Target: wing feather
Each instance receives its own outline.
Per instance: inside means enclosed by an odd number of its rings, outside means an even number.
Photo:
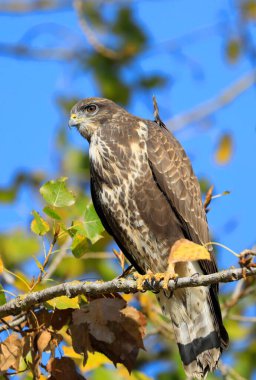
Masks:
[[[205,211],[203,207],[199,182],[194,174],[189,160],[183,148],[167,128],[156,123],[150,122],[147,146],[149,163],[152,171],[153,176],[173,209],[183,229],[184,235],[187,239],[191,240],[199,244],[204,244],[210,241],[207,221]],[[228,344],[228,336],[223,325],[220,308],[218,300],[218,285],[212,285],[209,289],[209,302],[212,312],[220,329],[222,341],[222,347],[225,348]],[[203,260],[199,260],[199,265],[205,274],[213,273],[217,271],[216,262],[211,245],[209,249],[211,256],[211,261]]]

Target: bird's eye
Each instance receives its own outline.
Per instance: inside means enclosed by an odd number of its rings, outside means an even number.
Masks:
[[[98,106],[94,104],[88,104],[90,105],[83,106],[79,109],[82,111],[86,113],[91,115],[95,114],[98,110]]]

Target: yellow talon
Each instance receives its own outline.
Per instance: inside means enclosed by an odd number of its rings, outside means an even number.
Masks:
[[[178,277],[177,272],[176,274],[173,265],[169,265],[167,272],[161,273],[154,273],[148,270],[146,275],[141,275],[138,273],[134,273],[134,278],[136,279],[137,285],[137,289],[140,291],[144,291],[143,286],[145,281],[151,281],[151,282],[155,280],[157,282],[163,281],[163,289],[168,290],[168,285],[170,280],[175,279]]]
[[[148,280],[152,280],[153,277],[154,279],[154,274],[150,271],[148,269],[147,274],[143,275],[136,273],[135,272],[134,277],[136,280],[137,284],[137,288],[139,291],[143,291],[144,290],[143,288],[144,282]]]

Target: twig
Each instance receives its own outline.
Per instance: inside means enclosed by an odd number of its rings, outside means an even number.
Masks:
[[[256,323],[256,317],[251,317],[236,315],[232,315],[227,318],[231,320],[243,322]]]
[[[173,117],[167,124],[172,131],[181,129],[188,125],[198,122],[207,117],[211,115],[217,111],[233,101],[240,95],[256,83],[256,71],[253,70],[243,76],[229,86],[225,89],[219,94],[215,97],[203,103],[189,111],[180,115]]]
[[[19,43],[20,44],[12,44],[0,43],[0,55],[7,56],[13,56],[21,58],[26,58],[38,60],[50,60],[63,61],[61,60],[68,61],[77,58],[85,53],[85,49],[84,48],[79,51],[70,51],[66,49],[60,48],[54,47],[56,48],[37,48],[31,47],[27,45]]]
[[[39,0],[31,2],[11,1],[10,1],[0,4],[0,12],[3,12],[15,14],[26,14],[30,12],[49,11],[56,11],[62,9],[67,8],[71,6],[71,0],[48,1],[40,0]]]
[[[10,315],[16,315],[25,310],[27,310],[41,303],[57,297],[65,295],[71,298],[83,294],[88,294],[92,296],[119,292],[132,293],[136,293],[138,290],[136,281],[120,278],[105,282],[95,281],[97,282],[78,282],[78,281],[60,284],[40,291],[29,293],[25,295],[19,296],[0,307],[0,318]],[[256,268],[247,269],[234,268],[207,275],[200,275],[196,276],[179,278],[175,280],[170,280],[168,286],[169,290],[188,287],[208,286],[209,284],[222,283],[237,281],[245,276],[252,276],[256,275]],[[158,291],[163,288],[163,280],[153,286],[145,282],[143,285],[143,291],[151,290]]]
[[[56,243],[58,237],[59,231],[59,227],[55,232],[47,254],[44,261],[42,265],[42,267],[40,267],[40,272],[38,276],[36,281],[33,283],[32,284],[30,290],[31,291],[40,283],[45,275],[46,275],[45,270],[46,267],[48,263],[53,250],[54,246]]]
[[[95,50],[96,51],[102,55],[110,59],[115,60],[122,58],[124,54],[123,52],[118,52],[104,46],[97,38],[88,24],[86,19],[85,18],[83,10],[83,1],[81,0],[73,0],[74,8],[76,10],[81,28],[83,31],[87,39],[90,44]]]
[[[0,328],[0,334],[3,331],[5,331],[9,329],[10,328],[12,329],[24,322],[26,321],[27,317],[27,315],[25,314],[18,317],[13,318],[13,319],[8,325],[10,326],[5,325],[1,325]]]
[[[224,377],[224,379],[231,380],[229,379],[240,380],[247,380],[243,377],[232,368],[228,366],[220,361],[218,365],[218,367]]]
[[[238,283],[232,296],[224,305],[223,309],[222,310],[222,314],[223,318],[227,317],[228,313],[229,313],[230,309],[237,305],[237,304],[240,300],[241,299],[251,294],[255,291],[255,288],[250,286],[250,287],[246,286],[244,279],[243,281],[242,281]],[[244,271],[244,269],[241,270]]]
[[[47,272],[44,277],[44,281],[50,278],[52,274],[53,274],[60,263],[66,254],[67,250],[71,243],[72,239],[69,237],[61,247],[58,253],[54,255],[54,258],[49,266],[47,270]]]

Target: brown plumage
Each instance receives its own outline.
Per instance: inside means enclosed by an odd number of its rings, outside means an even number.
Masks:
[[[81,134],[90,142],[91,191],[95,208],[99,215],[106,230],[112,235],[123,252],[139,272],[143,274],[149,270],[153,272],[166,272],[170,249],[177,240],[185,238],[199,244],[210,242],[205,212],[202,204],[199,183],[194,174],[189,160],[180,144],[167,129],[161,120],[156,109],[154,122],[133,116],[110,100],[99,98],[88,98],[77,103],[71,111],[70,126],[76,126]],[[208,288],[204,287],[177,289],[169,300],[162,291],[157,297],[164,313],[168,314],[172,321],[174,332],[186,374],[190,377],[205,378],[208,372],[216,368],[221,353],[228,343],[228,336],[222,322],[218,298],[218,287],[214,285]],[[217,271],[216,262],[211,250],[212,261],[203,261],[183,263],[176,266],[176,272],[181,276],[192,275],[196,273],[212,273]]]

